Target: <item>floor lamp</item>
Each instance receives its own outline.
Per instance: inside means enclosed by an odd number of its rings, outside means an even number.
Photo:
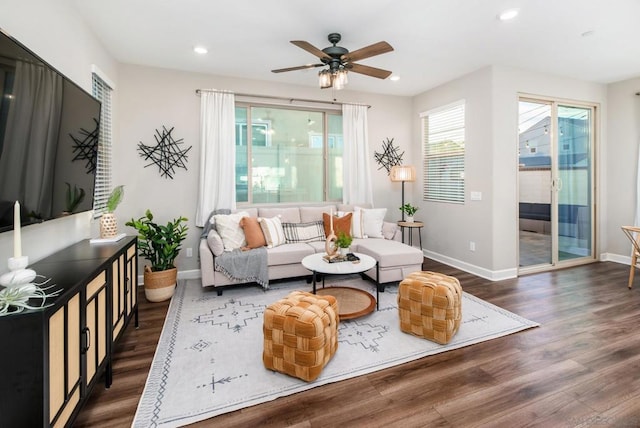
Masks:
[[[390,173],[390,177],[392,182],[402,182],[402,208],[405,204],[404,199],[404,183],[408,181],[409,182],[414,182],[416,178],[415,168],[410,165],[396,165],[391,168]],[[402,221],[406,220],[405,219],[405,213],[402,209]]]

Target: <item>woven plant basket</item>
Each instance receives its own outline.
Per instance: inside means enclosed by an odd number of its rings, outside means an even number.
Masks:
[[[151,302],[160,302],[170,299],[173,295],[175,290],[177,278],[177,268],[174,268],[162,271],[152,271],[149,266],[145,266],[144,271],[144,287],[146,299]]]
[[[117,235],[117,219],[113,213],[104,213],[100,219],[100,236],[102,239],[111,238]]]

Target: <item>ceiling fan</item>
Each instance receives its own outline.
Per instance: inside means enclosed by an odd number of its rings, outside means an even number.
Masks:
[[[350,71],[357,73],[382,79],[389,77],[393,73],[390,71],[355,63],[357,61],[385,53],[393,51],[393,47],[384,41],[379,42],[351,52],[347,49],[337,45],[341,39],[340,33],[332,33],[328,35],[328,40],[333,45],[320,50],[308,42],[296,40],[290,42],[319,58],[321,62],[316,64],[310,64],[299,66],[272,70],[272,72],[278,73],[327,66],[329,68],[319,71],[320,88],[330,88],[341,89],[347,82],[347,72]]]

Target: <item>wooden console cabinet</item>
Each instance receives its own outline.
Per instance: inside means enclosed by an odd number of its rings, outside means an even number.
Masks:
[[[90,244],[88,240],[70,246],[30,266],[39,276],[36,281],[48,280],[47,284],[61,290],[59,296],[46,300],[50,307],[0,317],[0,340],[3,345],[0,354],[0,426],[15,427],[30,426],[57,427],[70,426],[87,396],[103,374],[106,388],[111,384],[111,356],[113,345],[132,318],[138,323],[136,292],[137,284],[137,249],[135,236],[128,236],[115,243],[105,244]]]

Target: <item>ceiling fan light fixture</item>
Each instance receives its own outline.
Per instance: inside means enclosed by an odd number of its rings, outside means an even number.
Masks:
[[[319,79],[319,84],[321,89],[324,89],[332,87],[332,78],[331,73],[329,70],[325,69],[326,70],[322,70],[318,73]]]
[[[344,88],[344,87],[348,82],[348,75],[347,77],[348,71],[345,69],[339,69],[333,76],[333,86],[336,90],[340,90]]]

